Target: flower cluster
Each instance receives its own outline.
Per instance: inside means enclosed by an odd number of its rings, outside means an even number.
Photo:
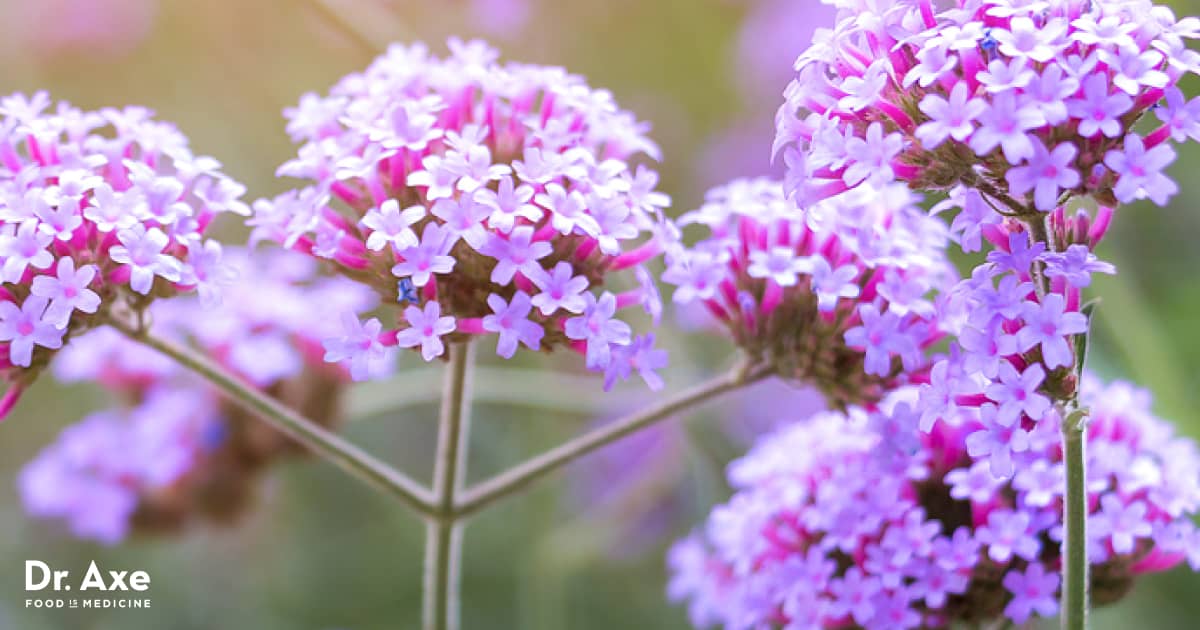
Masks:
[[[167,358],[103,326],[77,339],[57,358],[53,369],[62,382],[97,381],[122,398],[123,405],[91,415],[66,430],[20,473],[20,491],[27,510],[37,517],[65,519],[75,535],[112,544],[132,533],[173,531],[196,519],[224,522],[240,514],[248,505],[257,486],[255,480],[266,465],[284,455],[299,452],[300,447],[247,413]],[[320,423],[331,426],[338,421],[339,394],[348,374],[322,361],[320,339],[336,330],[337,312],[367,310],[374,302],[369,290],[344,279],[314,279],[315,262],[291,252],[252,255],[233,250],[229,267],[242,271],[241,279],[228,287],[225,308],[196,318],[198,299],[185,297],[157,302],[150,308],[155,333],[195,344],[230,371]]]
[[[702,303],[726,328],[753,360],[770,363],[781,376],[814,383],[837,405],[874,401],[925,366],[925,349],[941,339],[930,294],[953,286],[955,273],[945,257],[946,229],[916,206],[910,193],[898,184],[871,198],[849,195],[817,205],[800,217],[786,198],[778,180],[738,180],[709,192],[704,206],[679,218],[680,226],[699,224],[709,228],[712,235],[690,248],[670,251],[664,280],[677,286],[673,299],[681,304]]]
[[[1006,212],[1026,215],[1055,209],[1066,197],[1085,193],[1109,205],[1147,198],[1162,206],[1178,187],[1162,171],[1176,157],[1167,140],[1200,139],[1200,100],[1187,100],[1176,86],[1182,76],[1200,69],[1200,53],[1187,49],[1185,41],[1200,35],[1200,21],[1192,16],[1178,21],[1169,8],[1143,0],[1068,0],[952,2],[941,6],[929,0],[890,0],[864,8],[862,3],[838,0],[841,15],[835,29],[821,31],[796,63],[797,75],[786,91],[786,102],[777,116],[776,151],[786,151],[789,190],[802,206],[859,187],[901,180],[921,190],[946,190],[962,183],[1007,206]],[[1142,136],[1133,126],[1153,108],[1160,124]]]
[[[655,190],[658,175],[643,165],[630,164],[641,153],[657,158],[657,149],[643,134],[645,126],[615,105],[609,92],[589,88],[582,79],[559,68],[497,63],[497,53],[482,43],[450,40],[451,56],[437,59],[423,46],[394,46],[363,73],[344,77],[326,97],[308,95],[288,113],[292,137],[304,142],[297,158],[280,167],[279,174],[313,180],[312,186],[255,204],[254,239],[272,240],[331,262],[343,273],[377,290],[404,325],[388,330],[380,320],[350,321],[343,336],[328,341],[328,360],[351,362],[357,379],[369,375],[368,366],[389,347],[418,348],[426,361],[443,355],[446,342],[495,333],[498,355],[509,359],[521,345],[537,351],[569,346],[586,354],[587,367],[616,378],[662,366],[662,354],[652,349],[652,336],[635,338],[629,324],[617,317],[617,310],[640,305],[657,319],[661,304],[645,264],[676,236],[661,212],[669,198]],[[609,272],[634,268],[638,282],[621,294],[606,290]]]
[[[941,424],[920,439],[908,427],[917,422],[912,390],[899,390],[875,412],[825,413],[770,435],[728,470],[736,495],[711,513],[706,529],[676,544],[670,554],[672,599],[688,601],[695,626],[880,629],[937,628],[1004,617],[1016,624],[1057,613],[1058,602],[1063,471],[1058,431],[1042,432],[1031,439],[1028,465],[1010,481],[997,480],[989,471],[989,461],[972,456],[966,441],[972,427]],[[1086,380],[1083,397],[1093,410],[1087,467],[1091,509],[1092,591],[1097,604],[1119,600],[1138,574],[1164,570],[1186,559],[1200,570],[1200,535],[1191,519],[1200,508],[1200,451],[1193,442],[1174,436],[1168,424],[1150,414],[1148,394],[1125,384],[1102,385]]]
[[[938,421],[957,426],[968,420],[982,427],[966,441],[972,456],[989,459],[992,473],[1001,478],[1011,477],[1025,458],[1036,456],[1029,453],[1035,432],[1057,430],[1064,409],[1077,398],[1084,345],[1089,323],[1081,293],[1096,273],[1115,273],[1115,268],[1090,253],[1106,232],[1112,211],[1101,207],[1094,222],[1085,210],[1069,217],[1061,207],[1048,215],[1049,244],[1033,240],[1023,225],[1008,220],[981,228],[982,236],[994,246],[983,263],[939,301],[939,321],[954,337],[949,355],[934,362],[929,381],[921,387],[919,430],[929,432]]]
[[[240,200],[245,188],[221,173],[214,159],[193,156],[184,137],[171,125],[155,121],[148,110],[137,108],[84,112],[61,102],[52,112],[50,99],[44,92],[28,97],[19,94],[0,99],[0,286],[0,371],[10,387],[0,407],[0,418],[67,339],[101,322],[107,310],[120,305],[140,311],[155,298],[195,290],[208,302],[216,299],[221,277],[221,246],[202,236],[214,217],[222,212],[250,213]]]

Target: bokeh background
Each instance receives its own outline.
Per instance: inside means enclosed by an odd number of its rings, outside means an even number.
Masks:
[[[707,187],[735,176],[768,173],[772,118],[793,57],[833,11],[812,0],[207,0],[0,0],[0,93],[44,89],[81,107],[145,104],[189,134],[196,152],[215,156],[259,198],[287,188],[273,170],[292,153],[279,112],[308,91],[324,91],[337,77],[362,67],[390,41],[426,40],[439,52],[447,35],[486,37],[510,59],[564,66],[613,91],[621,104],[654,124],[653,136],[664,148],[662,189],[673,195],[676,214],[696,206]],[[57,526],[25,517],[14,487],[18,469],[66,425],[108,402],[104,392],[94,387],[64,387],[45,377],[0,430],[0,629],[335,629],[358,630],[418,627],[423,528],[409,513],[319,461],[292,462],[270,474],[253,512],[234,528],[193,528],[181,537],[131,541],[109,548],[73,540]],[[756,432],[776,422],[797,420],[819,404],[814,394],[770,384],[603,452],[539,487],[472,520],[465,549],[464,628],[538,630],[687,627],[684,611],[664,601],[663,550],[727,495],[722,470]],[[1200,334],[1196,327],[1200,306],[1200,188],[1190,180],[1200,158],[1190,145],[1173,168],[1184,189],[1169,208],[1135,206],[1122,210],[1100,254],[1120,267],[1121,275],[1103,279],[1092,369],[1153,387],[1159,415],[1177,420],[1181,432],[1200,438]],[[478,378],[472,478],[489,474],[650,399],[638,386],[603,395],[596,380],[541,362],[500,366],[485,360]],[[349,400],[349,437],[417,476],[429,470],[438,376],[411,360],[393,381],[357,388]],[[28,558],[81,573],[93,558],[104,568],[150,572],[153,609],[131,611],[26,611],[22,567]],[[1126,602],[1095,614],[1095,628],[1195,628],[1200,617],[1200,579],[1183,568],[1141,581]],[[679,320],[659,332],[673,356],[667,387],[677,389],[729,364],[730,347]],[[1172,3],[1178,13],[1196,13],[1194,1]],[[236,225],[225,224],[229,241],[245,237]]]

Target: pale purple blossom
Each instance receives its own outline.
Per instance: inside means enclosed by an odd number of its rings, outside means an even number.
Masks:
[[[1175,152],[1169,145],[1161,144],[1147,149],[1142,138],[1136,134],[1129,134],[1125,140],[1124,150],[1112,150],[1105,155],[1104,164],[1116,174],[1117,180],[1112,192],[1120,202],[1127,203],[1141,199],[1149,199],[1156,204],[1162,206],[1179,190],[1177,184],[1161,171],[1175,160]]]
[[[46,312],[49,302],[45,297],[29,296],[20,306],[10,301],[0,301],[0,341],[9,342],[9,360],[15,366],[30,367],[35,346],[51,349],[61,348],[66,330],[49,317]]]
[[[925,95],[918,107],[931,119],[917,128],[916,135],[926,149],[933,149],[949,138],[965,143],[975,129],[974,121],[980,117],[987,109],[987,104],[981,99],[970,97],[967,84],[959,81],[950,93],[948,99],[932,94]]]
[[[390,198],[379,207],[368,212],[362,220],[362,224],[371,231],[365,243],[369,250],[378,251],[389,245],[398,251],[417,246],[419,241],[412,226],[426,215],[425,207],[419,206],[412,206],[401,211],[398,201]]]
[[[1101,260],[1091,252],[1087,245],[1080,244],[1072,244],[1064,252],[1047,253],[1041,257],[1046,266],[1045,271],[1046,275],[1052,278],[1064,278],[1070,287],[1083,288],[1091,285],[1091,273],[1116,274],[1116,267],[1110,263]]]
[[[498,333],[497,354],[505,358],[510,358],[515,354],[519,344],[523,344],[532,350],[539,350],[541,341],[545,333],[541,325],[528,319],[532,308],[531,299],[527,293],[519,290],[507,303],[501,296],[493,294],[488,297],[488,304],[494,313],[483,317],[482,326],[487,331]]]
[[[147,229],[140,223],[130,228],[119,231],[117,235],[120,243],[109,248],[108,254],[113,261],[128,266],[130,275],[130,287],[136,292],[144,295],[149,293],[156,275],[172,282],[178,282],[181,278],[182,267],[178,259],[164,251],[170,241],[169,237],[156,227]]]
[[[1055,207],[1061,190],[1075,188],[1080,182],[1079,173],[1071,166],[1078,151],[1072,142],[1062,142],[1050,150],[1040,140],[1034,142],[1034,154],[1024,163],[1009,170],[1006,176],[1011,192],[1016,195],[1022,195],[1034,190],[1034,202],[1037,209],[1045,211]]]
[[[409,326],[397,333],[397,344],[404,349],[420,346],[422,357],[427,361],[442,355],[445,349],[442,337],[454,331],[457,327],[455,318],[451,316],[442,316],[440,304],[434,300],[425,304],[424,308],[410,306],[405,309],[404,314]]]
[[[1058,613],[1058,589],[1060,580],[1056,572],[1048,571],[1041,563],[1033,563],[1023,572],[1012,570],[1004,576],[1003,585],[1013,596],[1005,608],[1004,614],[1018,624],[1024,624],[1035,612],[1044,617],[1052,617]]]
[[[1073,365],[1074,357],[1068,338],[1086,332],[1088,328],[1087,317],[1080,312],[1067,312],[1064,297],[1056,293],[1045,295],[1041,302],[1026,302],[1023,311],[1024,326],[1017,332],[1018,347],[1022,352],[1027,351],[1036,346],[1040,346],[1043,361],[1046,367],[1051,369]],[[1029,414],[1036,418],[1037,414]]]
[[[66,328],[73,311],[78,310],[85,313],[95,313],[100,305],[100,297],[89,288],[97,273],[96,265],[84,265],[76,269],[74,258],[64,257],[59,260],[53,275],[48,274],[36,276],[31,283],[31,295],[49,300],[49,305],[44,317],[59,327]]]

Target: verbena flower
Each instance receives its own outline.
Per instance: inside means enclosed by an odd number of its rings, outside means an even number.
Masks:
[[[53,107],[48,95],[42,92],[29,97],[19,94],[0,99],[0,302],[0,369],[9,389],[0,408],[7,412],[65,341],[101,323],[108,310],[118,305],[139,311],[156,299],[196,290],[209,302],[218,299],[221,245],[203,237],[208,225],[220,213],[249,214],[249,208],[239,200],[245,188],[219,171],[220,165],[211,158],[193,156],[184,137],[171,125],[154,120],[150,111],[136,107],[85,112],[61,102]]]
[[[728,469],[734,497],[712,511],[704,528],[674,546],[669,555],[672,599],[687,602],[696,627],[878,628],[890,630],[981,622],[1005,618],[1020,625],[1033,616],[1054,616],[1058,607],[1063,471],[1058,431],[1040,435],[1029,444],[1019,476],[998,482],[986,470],[987,460],[971,455],[968,441],[976,422],[953,426],[942,422],[919,440],[900,445],[888,438],[889,426],[910,426],[914,391],[900,389],[875,412],[824,413],[772,433]],[[1165,570],[1186,560],[1200,570],[1200,536],[1192,520],[1200,507],[1200,450],[1151,413],[1148,393],[1121,382],[1106,386],[1087,379],[1082,396],[1093,412],[1087,451],[1093,598],[1100,605],[1122,598],[1140,574]]]
[[[902,186],[876,198],[845,197],[815,207],[803,217],[793,210],[778,180],[738,180],[710,191],[703,207],[680,217],[680,225],[705,225],[712,233],[692,247],[669,252],[664,281],[676,285],[674,299],[677,303],[704,305],[752,359],[769,362],[784,377],[813,382],[837,405],[875,400],[925,366],[924,350],[939,339],[931,293],[953,286],[954,273],[944,256],[945,228],[918,208]]]
[[[616,106],[610,94],[559,68],[497,63],[497,53],[481,42],[450,40],[451,56],[437,59],[423,45],[394,46],[365,71],[343,78],[327,96],[306,95],[298,107],[287,111],[289,133],[302,144],[298,157],[279,168],[279,174],[312,180],[310,186],[255,205],[254,240],[271,240],[329,261],[348,276],[370,286],[395,308],[365,340],[359,326],[348,326],[347,336],[328,340],[331,360],[356,360],[385,346],[419,347],[426,361],[443,355],[445,343],[496,333],[498,355],[512,357],[517,344],[543,352],[567,346],[586,354],[588,369],[624,375],[631,369],[611,364],[635,355],[619,350],[636,342],[614,310],[659,303],[652,283],[641,283],[625,292],[610,288],[610,274],[629,268],[644,276],[644,265],[676,237],[661,211],[670,200],[656,189],[657,176],[638,156],[658,157],[658,149],[643,135],[647,127]],[[601,311],[583,311],[595,302]]]
[[[1178,188],[1163,171],[1176,155],[1167,140],[1181,141],[1197,135],[1196,100],[1186,101],[1176,83],[1200,67],[1200,54],[1185,45],[1200,34],[1200,21],[1193,17],[1177,19],[1169,8],[1143,0],[1009,2],[1004,0],[936,4],[927,0],[894,0],[872,5],[838,0],[840,14],[835,28],[820,30],[795,65],[796,72],[777,117],[776,151],[784,154],[789,166],[789,191],[803,207],[854,188],[900,180],[919,190],[948,191],[960,185],[982,192],[1008,212],[1027,214],[1055,209],[1067,196],[1091,195],[1107,205],[1147,198],[1162,206]],[[1134,124],[1165,100],[1159,111],[1160,126],[1135,131]],[[887,151],[855,149],[864,141]]]
[[[18,482],[22,499],[30,516],[64,520],[74,535],[113,545],[133,533],[171,532],[197,520],[225,522],[245,511],[253,497],[261,470],[279,457],[300,452],[300,446],[246,413],[178,364],[104,326],[79,337],[58,356],[53,368],[60,381],[96,381],[120,398],[122,405],[91,415],[66,430],[23,469]],[[279,251],[255,254],[233,249],[229,263],[239,277],[227,288],[225,308],[204,310],[198,297],[183,297],[156,302],[150,309],[154,332],[198,347],[233,373],[325,426],[339,422],[339,395],[349,375],[322,360],[321,340],[336,329],[336,313],[364,311],[375,302],[368,289],[347,280],[314,277],[315,262],[299,254]]]
[[[949,354],[934,360],[931,381],[922,385],[920,398],[921,430],[928,431],[939,421],[957,425],[970,420],[981,427],[965,439],[970,455],[988,459],[994,475],[1006,479],[1022,468],[1018,465],[1035,434],[1056,432],[1064,407],[1059,402],[1073,400],[1078,392],[1082,344],[1089,327],[1081,290],[1090,283],[1091,273],[1115,273],[1113,266],[1097,259],[1091,251],[1106,232],[1110,210],[1100,209],[1095,221],[1083,210],[1070,217],[1060,208],[1049,214],[1048,228],[1054,252],[1048,252],[1042,243],[1033,243],[1021,224],[1009,222],[984,227],[985,237],[995,248],[969,278],[961,281],[938,302],[938,321],[952,337]],[[1048,291],[1036,288],[1044,282]]]

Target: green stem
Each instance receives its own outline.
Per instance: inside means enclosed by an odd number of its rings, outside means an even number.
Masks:
[[[613,422],[533,458],[469,489],[465,492],[454,513],[456,517],[462,518],[477,512],[493,502],[518,491],[569,463],[587,454],[637,431],[689,408],[762,379],[772,373],[768,367],[752,369],[741,368],[700,385],[658,405]]]
[[[257,390],[206,357],[182,345],[154,336],[142,326],[130,323],[117,317],[110,317],[107,321],[114,328],[130,338],[162,353],[205,379],[218,389],[229,399],[330,462],[366,483],[382,490],[421,514],[434,514],[434,506],[429,491],[420,484],[354,445]]]
[[[449,349],[450,359],[445,371],[433,483],[436,516],[427,521],[424,590],[424,630],[456,630],[459,626],[459,585],[461,557],[462,527],[453,514],[456,495],[461,490],[466,471],[470,397],[470,370],[472,363],[472,345],[468,342],[452,344]]]
[[[1086,533],[1088,502],[1086,487],[1086,460],[1085,447],[1086,413],[1074,408],[1075,398],[1066,402],[1073,408],[1068,410],[1065,405],[1058,405],[1062,418],[1063,461],[1065,469],[1065,484],[1063,500],[1064,534],[1062,545],[1062,559],[1061,622],[1063,630],[1086,630],[1089,605],[1089,564]],[[1045,213],[1024,218],[1032,240],[1044,243],[1048,252],[1056,252],[1056,246],[1047,231]],[[1049,291],[1049,283],[1041,263],[1035,262],[1032,270],[1038,295],[1045,296]]]
[[[1086,630],[1089,604],[1089,563],[1087,555],[1087,518],[1088,508],[1086,486],[1085,433],[1086,426],[1085,417],[1082,412],[1077,411],[1070,414],[1063,420],[1062,429],[1066,470],[1066,490],[1064,498],[1064,551],[1061,625],[1064,630]]]

